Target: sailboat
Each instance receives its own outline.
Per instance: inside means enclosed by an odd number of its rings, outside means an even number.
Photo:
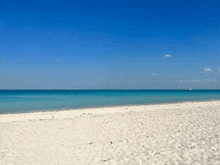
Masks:
[[[193,90],[191,88],[188,89]]]

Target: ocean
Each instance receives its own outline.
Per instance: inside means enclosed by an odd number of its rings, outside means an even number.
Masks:
[[[220,100],[220,90],[0,90],[0,114],[17,113],[21,113],[43,111],[56,111],[61,110],[80,109],[87,108],[110,107],[116,106],[139,105],[157,104],[164,103],[170,103],[190,101],[201,101],[216,100]]]

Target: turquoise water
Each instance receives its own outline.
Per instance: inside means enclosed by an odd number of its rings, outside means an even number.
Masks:
[[[40,111],[54,111],[61,110],[89,108],[104,107],[116,106],[133,105],[142,105],[164,103],[169,103],[189,101],[217,100],[220,100],[220,90],[157,90],[0,90],[0,114],[15,113],[33,112]]]

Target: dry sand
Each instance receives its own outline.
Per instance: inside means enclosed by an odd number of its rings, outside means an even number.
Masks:
[[[19,165],[56,165],[113,164],[130,165],[147,164],[202,164],[206,165],[211,164],[215,164],[220,165],[220,101],[207,101],[205,102],[191,102],[142,106],[134,106],[92,109],[66,111],[52,112],[46,112],[0,115],[0,165],[8,165],[12,164]]]

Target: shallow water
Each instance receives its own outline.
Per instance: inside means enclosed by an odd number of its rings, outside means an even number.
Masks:
[[[142,105],[164,103],[169,103],[189,101],[220,100],[220,90],[156,90],[0,90],[0,114],[13,113],[35,112],[38,111],[52,111],[74,109],[90,108],[105,107],[113,106],[136,105]]]

